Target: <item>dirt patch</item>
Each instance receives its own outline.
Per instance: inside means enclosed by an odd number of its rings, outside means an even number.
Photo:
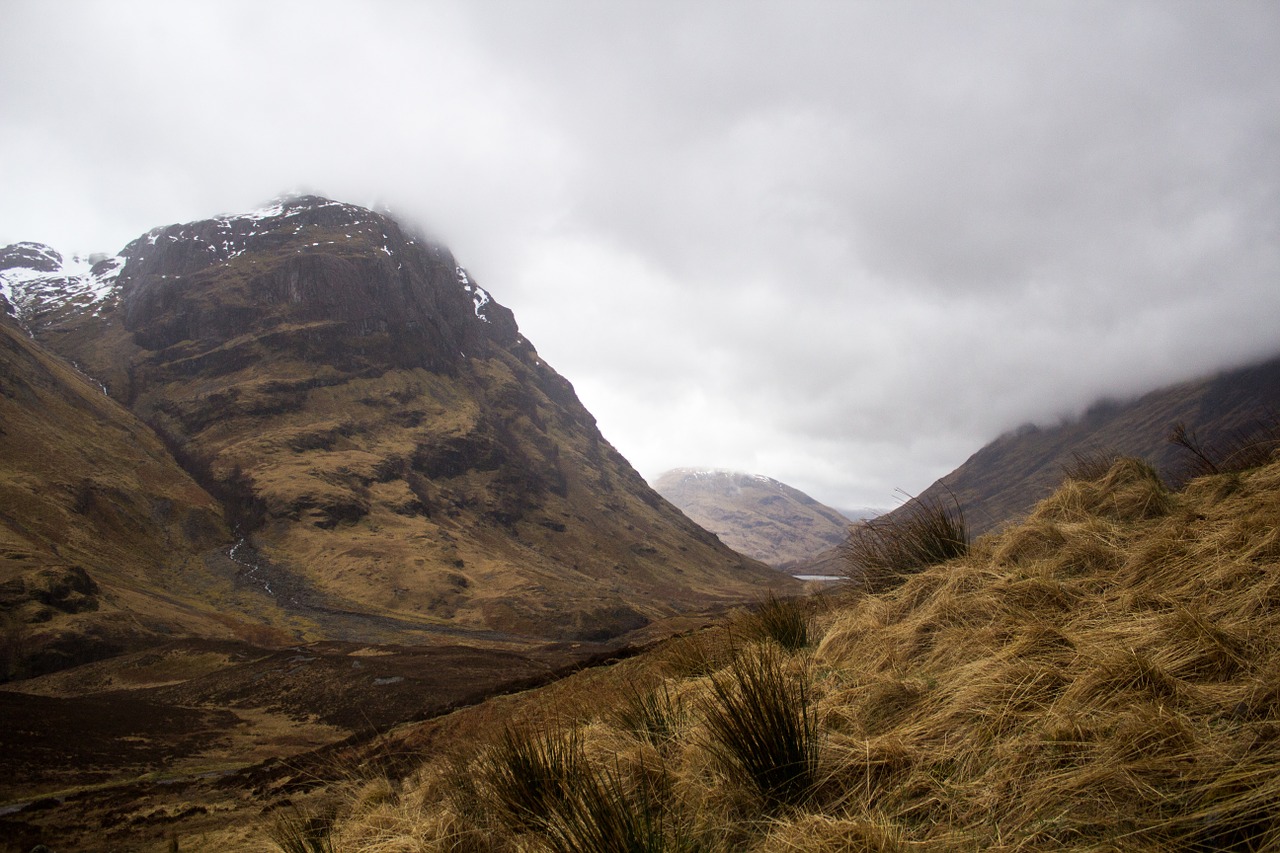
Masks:
[[[216,744],[241,722],[238,716],[226,710],[172,706],[149,700],[120,696],[95,696],[79,698],[61,698],[0,691],[0,717],[6,722],[0,729],[0,801],[66,787],[93,785],[125,776],[160,771],[168,765]]]
[[[626,656],[662,638],[719,618],[707,614],[655,622],[628,636],[626,644],[562,643],[520,647],[508,642],[492,646],[447,644],[410,646],[331,642],[267,649],[230,641],[183,640],[38,678],[3,685],[0,700],[0,853],[26,853],[39,842],[61,853],[80,850],[167,851],[170,838],[180,836],[182,851],[259,850],[264,810],[325,795],[321,784],[362,774],[405,772],[421,753],[397,734],[400,724],[438,717],[453,709],[556,680],[580,668]]]
[[[263,708],[299,719],[313,719],[354,732],[382,728],[397,723],[430,717],[458,706],[476,702],[507,685],[540,678],[572,658],[566,651],[537,650],[527,653],[460,646],[424,647],[378,647],[382,654],[370,655],[367,647],[341,643],[318,643],[276,651],[267,656],[178,684],[146,690],[150,697],[170,705]]]
[[[259,822],[264,805],[299,796],[316,780],[341,775],[330,764],[354,745],[371,742],[397,724],[427,719],[495,695],[544,683],[578,667],[618,653],[613,647],[587,643],[547,645],[521,650],[454,645],[400,646],[329,642],[269,650],[234,643],[187,640],[4,687],[0,702],[0,851],[22,853],[41,842],[56,850],[166,850],[171,834],[220,833],[238,822]]]

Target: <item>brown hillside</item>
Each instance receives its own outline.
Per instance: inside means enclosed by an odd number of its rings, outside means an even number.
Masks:
[[[167,451],[146,426],[89,380],[41,348],[7,318],[0,318],[0,610],[4,618],[3,678],[30,675],[119,652],[145,642],[157,642],[167,633],[193,631],[216,637],[251,633],[242,603],[236,604],[228,565],[218,572],[217,550],[231,539],[217,503],[176,465]]]
[[[817,644],[794,653],[755,639],[745,622],[735,632],[736,655],[711,635],[677,641],[663,651],[606,671],[593,671],[511,701],[493,702],[402,733],[393,751],[414,744],[429,760],[405,779],[353,780],[327,789],[313,801],[340,810],[331,838],[343,850],[621,850],[619,839],[648,839],[646,849],[786,851],[905,850],[1276,850],[1280,843],[1280,537],[1280,466],[1197,480],[1181,493],[1169,493],[1144,463],[1127,458],[1094,479],[1071,480],[1036,508],[1025,523],[984,541],[973,555],[923,571],[893,592],[836,602],[818,618]],[[526,738],[534,765],[572,769],[566,783],[523,811],[512,811],[510,724]],[[806,758],[770,778],[768,761],[745,766],[716,720],[730,708],[762,745],[800,733]],[[748,691],[775,710],[759,717],[734,699]],[[237,828],[239,843],[255,844],[253,833]],[[589,841],[607,830],[608,845]]]
[[[250,576],[299,619],[303,637],[400,642],[458,630],[549,638],[603,639],[636,629],[657,618],[754,596],[777,575],[727,549],[655,494],[602,436],[567,382],[553,371],[519,333],[511,313],[472,282],[445,249],[404,233],[394,221],[356,207],[304,196],[261,215],[224,218],[154,230],[125,249],[118,295],[99,310],[51,309],[29,321],[41,341],[83,366],[161,435],[180,461],[222,502],[248,542],[238,555],[253,565]]]

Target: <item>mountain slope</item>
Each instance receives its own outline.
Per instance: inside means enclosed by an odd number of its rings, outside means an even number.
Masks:
[[[665,472],[654,483],[654,489],[701,526],[717,534],[724,543],[736,551],[781,569],[809,559],[843,541],[850,521],[844,516],[800,491],[770,478],[738,472],[681,468]]]
[[[475,283],[444,248],[409,234],[385,215],[323,199],[299,196],[254,213],[155,229],[124,248],[113,284],[73,300],[31,299],[31,285],[9,287],[21,319],[42,343],[90,373],[156,431],[196,480],[220,500],[245,541],[237,553],[262,591],[297,618],[303,636],[404,641],[450,631],[549,638],[603,639],[639,627],[656,618],[756,596],[778,578],[766,568],[730,551],[655,494],[602,436],[567,382],[542,361],[506,309]]]
[[[93,383],[34,342],[9,319],[0,317],[0,610],[4,628],[1,678],[37,674],[159,640],[172,632],[196,632],[213,637],[257,634],[252,618],[234,619],[225,610],[235,595],[228,565],[219,573],[218,550],[230,537],[217,502],[181,470],[147,427]]]
[[[949,501],[948,492],[958,499],[975,534],[995,528],[1029,511],[1035,502],[1052,493],[1076,455],[1112,454],[1144,458],[1169,479],[1178,479],[1187,463],[1186,452],[1167,441],[1172,427],[1180,421],[1205,441],[1216,442],[1259,429],[1280,412],[1280,356],[1261,363],[1158,389],[1129,402],[1104,401],[1094,405],[1079,419],[1051,427],[1026,426],[994,440],[921,494]]]

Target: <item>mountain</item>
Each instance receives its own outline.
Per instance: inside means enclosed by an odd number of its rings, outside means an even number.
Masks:
[[[452,636],[489,641],[609,639],[668,616],[757,597],[780,580],[769,568],[734,553],[656,494],[604,438],[570,386],[520,333],[514,318],[439,245],[370,210],[312,196],[287,198],[256,212],[152,229],[112,256],[68,257],[37,243],[19,243],[0,251],[0,296],[7,351],[1,460],[6,467],[4,590],[38,567],[63,567],[71,580],[132,619],[138,636],[154,629],[215,633],[198,624],[214,608],[222,631],[250,641],[254,624],[268,637],[411,643]],[[28,625],[19,592],[3,599],[10,623]]]
[[[851,520],[800,491],[768,477],[731,471],[678,468],[664,473],[653,483],[655,490],[701,526],[717,534],[724,543],[736,551],[780,569],[789,568],[843,542]]]
[[[176,464],[164,446],[147,427],[89,379],[36,344],[9,317],[0,317],[0,617],[4,631],[0,641],[0,679],[38,674],[165,639],[172,632],[193,632],[208,636],[232,636],[236,623],[218,608],[218,598],[233,595],[231,578],[206,566],[201,556],[230,538],[219,504]]]
[[[1275,428],[1280,410],[1280,355],[1265,361],[1161,388],[1129,401],[1100,400],[1078,418],[1052,426],[1026,425],[1000,437],[975,453],[964,464],[926,489],[920,497],[950,501],[953,494],[964,512],[974,535],[1000,527],[1028,512],[1040,500],[1051,494],[1078,457],[1131,456],[1145,459],[1175,485],[1183,479],[1190,459],[1188,452],[1167,440],[1174,426],[1181,422],[1206,446],[1229,444]]]

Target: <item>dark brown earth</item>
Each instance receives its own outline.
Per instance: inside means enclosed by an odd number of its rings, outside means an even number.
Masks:
[[[3,686],[0,697],[0,852],[25,853],[40,842],[61,853],[79,850],[168,850],[169,839],[178,834],[187,850],[202,833],[223,832],[236,821],[259,828],[264,810],[277,808],[316,781],[351,775],[348,755],[377,756],[383,771],[414,757],[380,754],[377,745],[386,732],[401,724],[430,719],[490,697],[548,683],[578,669],[631,655],[660,637],[705,623],[712,615],[660,623],[615,643],[558,643],[529,648],[471,645],[404,646],[330,642],[266,649],[232,641],[187,640]]]

